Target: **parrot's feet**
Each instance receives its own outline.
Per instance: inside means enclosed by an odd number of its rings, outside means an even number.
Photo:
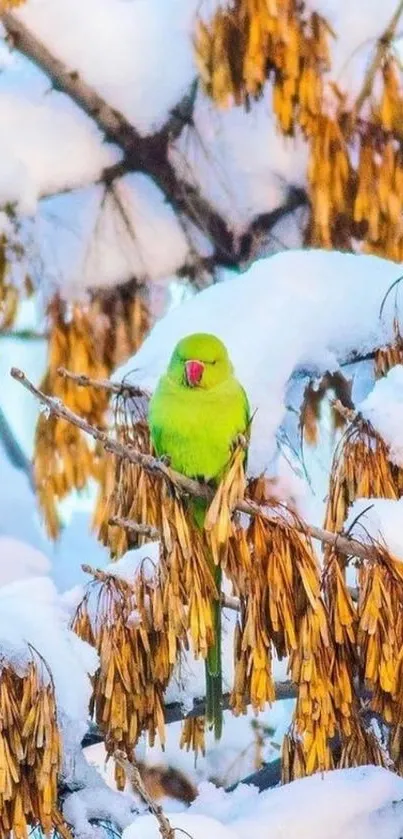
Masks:
[[[165,466],[169,467],[171,464],[171,459],[169,455],[161,455],[158,459],[159,463]]]

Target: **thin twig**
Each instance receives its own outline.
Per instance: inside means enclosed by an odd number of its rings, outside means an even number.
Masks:
[[[105,582],[111,579],[111,574],[104,570],[95,568],[87,564],[82,564],[81,567],[82,571],[90,575],[95,579],[101,582]],[[240,601],[237,597],[228,595],[222,592],[221,595],[221,602],[223,607],[235,611],[240,611]],[[150,527],[150,531],[154,529]]]
[[[46,407],[51,415],[56,416],[74,425],[101,443],[106,451],[141,467],[151,473],[160,475],[185,494],[211,501],[214,493],[210,488],[171,469],[166,464],[152,456],[140,452],[130,446],[124,445],[103,431],[93,426],[66,407],[60,400],[48,396],[35,387],[20,369],[12,368],[10,372],[12,377],[18,381]],[[283,528],[292,528],[301,533],[333,547],[341,554],[373,560],[378,557],[378,551],[373,547],[338,533],[334,533],[315,526],[299,522],[290,517],[287,521],[278,514],[269,512],[254,502],[245,499],[239,502],[236,509],[250,516],[259,516],[264,520]],[[289,512],[284,507],[284,513]]]
[[[74,381],[77,386],[82,387],[91,387],[97,390],[105,390],[117,395],[123,395],[127,394],[134,397],[150,396],[146,392],[135,386],[125,382],[119,383],[115,383],[107,379],[95,379],[83,374],[77,374],[70,371],[63,367],[57,368],[57,374],[63,378]]]
[[[116,516],[114,516],[109,519],[109,525],[116,526],[129,530],[140,535],[144,535],[150,539],[155,540],[160,538],[160,534],[157,528],[145,523],[139,523],[129,519]]]
[[[174,830],[171,825],[161,806],[156,803],[146,789],[143,782],[139,771],[137,767],[134,763],[130,762],[124,752],[117,750],[114,753],[114,758],[117,764],[123,769],[133,788],[147,804],[151,813],[154,815],[158,822],[160,832],[163,839],[174,839]]]
[[[352,409],[345,406],[339,399],[336,399],[331,402],[332,407],[346,420],[349,422],[356,422],[361,420],[365,422],[364,418],[362,417],[360,413]]]

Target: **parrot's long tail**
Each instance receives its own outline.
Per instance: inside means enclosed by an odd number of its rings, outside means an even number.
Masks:
[[[205,713],[207,724],[212,726],[216,740],[221,739],[223,724],[223,700],[222,677],[221,630],[221,609],[220,600],[216,599],[213,604],[213,624],[214,640],[213,645],[209,648],[205,662],[206,694],[206,709]],[[206,503],[201,500],[195,499],[192,503],[192,509],[197,526],[201,529],[203,527],[206,513]],[[221,568],[215,564],[212,556],[209,552],[208,558],[209,566],[215,581],[218,597],[221,591],[221,583],[222,575]]]
[[[221,646],[221,610],[220,603],[217,599],[213,605],[213,619],[214,641],[213,646],[209,649],[205,663],[206,685],[206,717],[207,723],[213,724],[214,735],[216,740],[221,739],[223,724],[223,704]],[[218,592],[221,592],[221,568],[216,566],[212,569]]]

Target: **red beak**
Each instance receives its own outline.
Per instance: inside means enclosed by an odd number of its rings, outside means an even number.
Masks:
[[[190,360],[185,363],[185,369],[187,384],[191,387],[197,386],[200,382],[204,371],[204,364],[196,360]]]

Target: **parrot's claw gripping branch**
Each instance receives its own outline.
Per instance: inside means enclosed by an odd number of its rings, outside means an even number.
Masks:
[[[36,397],[49,413],[74,425],[100,443],[106,451],[141,467],[147,471],[160,475],[170,482],[180,491],[189,495],[211,501],[214,493],[209,487],[172,470],[159,459],[147,454],[141,453],[131,446],[124,445],[107,433],[92,425],[69,409],[59,400],[45,394],[34,385],[20,369],[13,367],[10,372],[11,376]],[[340,553],[350,557],[355,556],[363,559],[376,560],[379,553],[376,548],[346,536],[306,524],[294,523],[292,519],[286,522],[279,515],[244,498],[237,506],[237,510],[251,516],[259,516],[265,520],[276,524],[280,527],[293,526],[308,536],[334,548]]]

